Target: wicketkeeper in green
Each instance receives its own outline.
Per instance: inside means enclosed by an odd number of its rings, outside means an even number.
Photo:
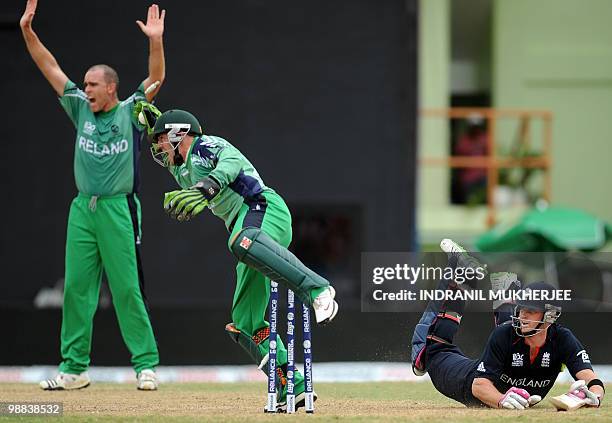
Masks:
[[[292,240],[291,216],[288,208],[280,195],[266,185],[254,167],[242,153],[225,139],[204,134],[198,120],[190,113],[180,110],[171,110],[161,114],[150,104],[139,103],[136,110],[141,121],[146,123],[152,136],[152,151],[155,161],[168,169],[182,189],[165,194],[164,207],[169,214],[180,221],[187,221],[207,208],[224,221],[229,234],[227,246],[238,261],[236,268],[237,283],[232,306],[232,322],[225,327],[232,339],[245,349],[256,364],[266,373],[269,338],[269,325],[265,319],[270,293],[270,279],[276,281],[293,290],[302,302],[313,307],[317,323],[326,324],[334,318],[338,310],[338,303],[334,300],[335,291],[328,281],[305,266],[287,248]],[[278,371],[277,386],[279,410],[286,409],[286,390],[287,352],[279,336],[277,350]],[[296,408],[304,405],[304,378],[298,371],[295,376]]]
[[[141,219],[140,203],[137,197],[140,142],[144,127],[133,118],[135,103],[140,100],[152,100],[164,79],[165,67],[162,37],[164,28],[165,11],[160,11],[157,5],[149,6],[146,24],[136,21],[149,40],[149,75],[132,95],[122,102],[118,100],[117,91],[119,80],[116,72],[107,65],[97,65],[90,68],[84,77],[84,90],[79,89],[64,73],[53,56],[41,42],[31,27],[38,1],[28,0],[20,24],[27,48],[33,60],[58,95],[60,103],[74,124],[76,132],[74,163],[75,182],[79,193],[71,204],[67,230],[63,314],[61,337],[62,362],[57,377],[42,381],[39,386],[46,390],[78,389],[88,386],[90,381],[87,371],[89,367],[93,319],[98,303],[102,271],[106,273],[122,336],[132,356],[132,363],[137,375],[139,390],[157,390],[155,369],[159,361],[158,351],[142,291],[144,281],[140,259]]]

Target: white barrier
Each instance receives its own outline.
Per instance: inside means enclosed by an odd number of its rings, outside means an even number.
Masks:
[[[396,382],[405,381],[416,382],[429,381],[429,376],[417,377],[412,372],[410,363],[392,362],[335,362],[321,363],[317,362],[314,371],[314,381],[319,382]],[[225,366],[161,366],[157,368],[158,376],[162,383],[185,383],[190,382],[199,383],[203,382],[218,383],[249,382],[253,381],[265,383],[267,377],[253,365],[227,365]],[[54,366],[40,366],[20,367],[0,366],[0,383],[12,382],[17,383],[37,383],[41,380],[54,377],[58,368]],[[126,383],[135,383],[135,373],[130,367],[91,367],[89,371],[90,378],[95,382]],[[612,365],[595,365],[594,369],[600,379],[605,380],[612,380]],[[564,371],[559,375],[557,382],[572,382],[573,380],[568,372]]]

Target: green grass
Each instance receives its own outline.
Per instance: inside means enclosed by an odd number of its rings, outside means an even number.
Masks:
[[[253,383],[227,384],[163,384],[158,392],[138,392],[132,384],[95,384],[84,390],[65,392],[43,392],[34,385],[16,384],[0,384],[0,402],[29,401],[62,402],[64,406],[64,422],[107,422],[111,421],[132,422],[202,422],[212,421],[235,422],[253,421],[261,422],[298,421],[344,421],[348,422],[407,421],[434,423],[469,422],[575,422],[612,421],[612,408],[605,403],[600,409],[583,409],[568,413],[557,413],[546,399],[532,409],[524,411],[481,409],[469,409],[439,394],[429,382],[419,383],[358,383],[316,384],[316,390],[319,395],[315,415],[306,415],[301,409],[297,415],[267,415],[262,412],[265,399],[265,385]],[[28,417],[19,419],[0,416],[0,421],[50,422],[55,420],[48,417]],[[568,386],[556,386],[550,394],[557,395],[563,392]]]

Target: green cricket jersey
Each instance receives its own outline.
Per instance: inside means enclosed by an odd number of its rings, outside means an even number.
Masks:
[[[266,186],[255,168],[243,154],[226,140],[215,136],[203,135],[194,139],[183,165],[168,168],[183,189],[190,188],[207,177],[212,178],[219,183],[221,189],[218,195],[208,204],[213,214],[224,220],[226,227],[229,227],[240,210],[243,203],[248,203],[257,199],[262,192],[275,192]]]
[[[120,102],[111,111],[92,113],[86,94],[71,81],[67,81],[63,95],[59,100],[77,130],[74,159],[74,172],[76,185],[79,192],[88,195],[106,196],[134,192],[139,188],[138,167],[140,151],[140,144],[143,128],[132,115],[135,103],[145,99],[143,84],[138,87],[137,91],[125,100]]]

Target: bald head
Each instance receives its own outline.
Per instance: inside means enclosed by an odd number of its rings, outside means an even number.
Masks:
[[[89,68],[87,72],[99,70],[103,72],[104,79],[107,84],[114,83],[118,88],[119,82],[119,78],[117,73],[114,69],[109,66],[105,64],[98,64]]]

